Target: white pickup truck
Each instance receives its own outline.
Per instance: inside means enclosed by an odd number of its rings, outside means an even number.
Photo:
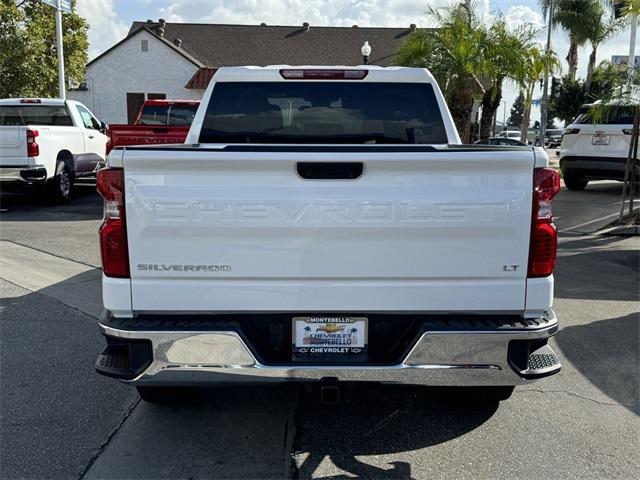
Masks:
[[[465,387],[497,400],[508,398],[514,386],[559,372],[560,361],[547,343],[559,327],[552,306],[557,234],[551,215],[551,200],[559,189],[559,177],[543,153],[528,147],[461,145],[440,89],[428,70],[396,67],[305,67],[275,66],[220,68],[211,81],[184,145],[116,148],[109,156],[107,167],[98,173],[98,188],[105,201],[104,222],[100,230],[105,314],[99,324],[108,344],[96,362],[97,371],[136,386],[143,400],[162,401],[188,385],[230,382],[310,381],[330,385],[337,380],[386,382]]]
[[[78,102],[67,100],[34,98],[36,99],[0,99],[0,184],[3,189],[13,186],[35,185],[44,188],[50,200],[56,203],[68,202],[72,192],[71,188],[75,178],[95,175],[96,170],[105,163],[107,137],[104,133],[106,125],[100,123],[87,107]]]

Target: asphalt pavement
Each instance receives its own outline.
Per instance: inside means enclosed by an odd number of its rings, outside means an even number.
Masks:
[[[2,196],[0,219],[0,479],[33,478],[77,479],[274,478],[406,478],[424,479],[603,478],[637,479],[640,466],[639,374],[640,370],[639,292],[640,240],[636,237],[607,236],[596,233],[616,216],[622,186],[613,182],[595,182],[583,192],[561,191],[554,204],[560,236],[554,307],[562,326],[553,343],[564,365],[560,374],[517,389],[511,399],[500,404],[484,405],[434,389],[400,386],[347,385],[340,404],[322,405],[314,394],[291,384],[266,387],[220,387],[205,389],[183,403],[163,407],[139,401],[134,389],[93,373],[93,362],[104,344],[96,326],[100,305],[100,278],[97,233],[102,206],[92,184],[76,186],[72,204],[55,208],[26,196]]]

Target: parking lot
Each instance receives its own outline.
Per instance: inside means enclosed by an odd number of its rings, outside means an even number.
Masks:
[[[582,192],[561,191],[554,204],[560,236],[554,307],[562,327],[552,343],[563,363],[562,373],[518,389],[511,399],[501,404],[483,405],[433,389],[395,386],[351,385],[338,405],[326,405],[298,386],[212,388],[179,405],[159,406],[140,402],[134,389],[95,374],[92,364],[104,345],[96,326],[101,307],[97,232],[103,208],[92,183],[76,185],[72,203],[56,208],[23,196],[3,196],[0,217],[0,361],[2,478],[403,478],[637,478],[640,467],[639,371],[639,286],[640,242],[637,237],[606,236],[595,233],[614,219],[620,206],[621,183],[597,182]]]

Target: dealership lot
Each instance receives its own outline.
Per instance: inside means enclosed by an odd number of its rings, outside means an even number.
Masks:
[[[390,386],[379,388],[368,385],[349,387],[339,405],[321,405],[313,395],[291,384],[274,387],[221,387],[209,389],[184,404],[162,407],[139,402],[135,390],[95,374],[92,365],[103,344],[95,324],[101,307],[97,231],[101,216],[101,203],[91,183],[75,186],[75,199],[68,205],[56,208],[22,196],[3,196],[0,217],[0,361],[2,478],[350,478],[633,478],[639,469],[639,326],[638,295],[640,242],[637,237],[611,237],[594,234],[614,218],[619,208],[621,184],[600,181],[583,192],[562,191],[553,205],[561,232],[554,307],[562,325],[554,343],[565,367],[559,375],[519,389],[510,400],[500,405],[478,405],[462,397],[457,399],[433,389]]]

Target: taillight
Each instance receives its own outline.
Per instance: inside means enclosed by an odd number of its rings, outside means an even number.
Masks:
[[[39,156],[39,146],[36,139],[39,135],[39,132],[36,130],[27,129],[26,133],[27,157],[35,157]]]
[[[365,78],[368,74],[368,70],[356,69],[352,70],[332,69],[323,70],[321,69],[280,69],[280,74],[284,79],[291,80],[360,80]]]
[[[560,176],[557,171],[549,168],[536,168],[534,175],[533,204],[533,214],[530,244],[528,277],[544,277],[552,274],[556,261],[557,239],[557,230],[553,222],[551,202],[560,189]]]
[[[98,171],[97,176],[97,190],[104,199],[104,219],[99,231],[100,237],[103,272],[108,277],[130,278],[129,268],[128,249],[126,229],[124,195],[124,171],[120,168],[106,168]]]

